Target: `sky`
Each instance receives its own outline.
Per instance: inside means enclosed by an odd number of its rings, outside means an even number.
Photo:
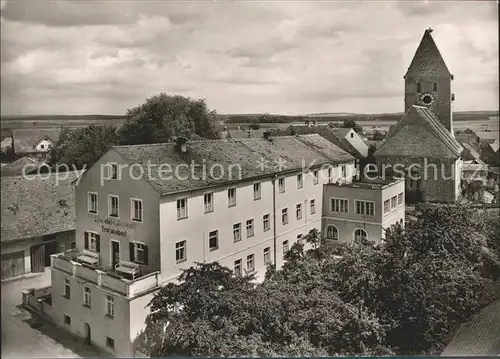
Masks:
[[[54,114],[125,114],[126,110],[142,103],[148,98],[161,92],[205,99],[209,108],[221,113],[277,113],[281,114],[402,112],[404,108],[404,85],[403,78],[425,29],[433,27],[432,34],[453,76],[454,110],[498,110],[498,4],[494,1],[326,1],[88,1],[1,0],[1,115]]]

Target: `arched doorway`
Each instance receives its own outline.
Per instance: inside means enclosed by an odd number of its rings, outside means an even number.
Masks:
[[[91,343],[91,329],[89,324],[88,323],[84,323],[84,342],[86,345],[90,345]]]

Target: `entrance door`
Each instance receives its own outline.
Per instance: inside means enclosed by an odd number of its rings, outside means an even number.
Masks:
[[[115,265],[119,263],[120,257],[120,245],[118,241],[111,240],[111,257],[112,267],[113,271],[115,269]]]
[[[58,245],[56,241],[52,241],[54,242],[45,243],[44,245],[45,247],[44,252],[45,263],[45,267],[50,267],[51,263],[50,262],[50,255],[55,254],[56,254],[58,249]]]
[[[14,277],[19,276],[25,274],[25,264],[24,251],[17,251],[19,252],[14,252],[1,255],[1,279],[5,279]]]
[[[90,326],[88,323],[84,323],[84,342],[86,345],[90,345],[91,343],[91,331]]]
[[[43,244],[38,244],[40,245],[35,245],[30,247],[31,259],[31,271],[34,273],[40,272],[44,272],[45,266],[45,245]]]

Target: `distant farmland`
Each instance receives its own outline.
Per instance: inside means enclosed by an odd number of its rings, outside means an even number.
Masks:
[[[306,121],[313,120],[319,123],[327,123],[329,122],[340,123],[348,119],[354,120],[367,128],[386,128],[395,123],[402,117],[402,113],[371,114],[339,113],[322,113],[320,114],[315,114],[288,116],[273,114],[222,114],[218,115],[220,120],[230,128],[251,123],[258,123],[266,127],[286,127],[290,124],[302,124]],[[41,128],[51,128],[55,127],[76,128],[84,127],[92,124],[101,125],[121,126],[127,118],[123,115],[40,115],[38,116],[5,116],[1,117],[2,136],[9,136],[11,130],[34,127]],[[498,111],[477,111],[473,112],[454,112],[453,117],[458,127],[467,126],[470,122],[480,127],[483,124],[497,122],[499,120],[491,120],[490,117],[498,116]]]

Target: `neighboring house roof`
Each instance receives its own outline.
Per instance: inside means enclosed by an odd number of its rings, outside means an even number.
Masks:
[[[169,143],[148,145],[116,146],[111,149],[129,163],[148,167],[148,164],[157,164],[150,167],[144,177],[161,195],[176,193],[193,190],[267,176],[283,172],[300,170],[309,165],[319,166],[324,164],[343,163],[355,160],[352,156],[319,135],[275,137],[269,140],[263,138],[247,139],[211,140],[192,141],[187,143],[187,152],[182,155],[175,143]],[[168,164],[173,170],[178,166],[192,165],[193,163],[197,165],[186,170],[186,174],[181,170],[178,176],[168,177],[159,175],[158,168],[163,164]],[[280,170],[275,167],[280,158],[284,161],[284,167]],[[268,161],[266,168],[262,168],[258,165],[264,161]],[[195,175],[190,175],[192,170]]]
[[[352,128],[335,128],[331,130],[335,131],[333,132],[340,136],[345,137],[347,136],[349,132],[354,131]]]
[[[2,151],[6,150],[8,147],[12,147],[12,137],[4,137],[1,142],[0,145]]]
[[[338,135],[333,129],[328,126],[293,126],[293,130],[296,135],[318,134],[356,158],[362,158],[366,155],[362,153],[345,138]],[[281,129],[272,129],[271,132],[273,136],[289,136],[293,134],[289,128],[285,129]]]
[[[452,340],[442,353],[441,356],[496,356],[500,355],[500,299],[496,299],[495,301],[484,308],[477,314],[472,317],[469,321],[461,325]]]
[[[61,128],[55,129],[23,129],[13,130],[14,146],[14,151],[17,153],[32,153],[39,142],[44,139],[48,139],[55,143],[59,139],[61,132]]]
[[[470,172],[481,171],[488,172],[489,168],[489,166],[484,164],[468,163],[463,163],[462,168],[462,170],[467,172],[472,171]]]
[[[493,151],[493,152],[497,153],[499,149],[499,144],[497,143],[490,143],[489,145]]]
[[[1,226],[1,243],[8,242],[67,231],[75,229],[75,197],[74,188],[72,182],[84,171],[73,171],[65,173],[52,173],[49,177],[47,174],[25,178],[21,176],[1,178],[1,205],[2,209]],[[63,179],[66,174],[68,179]]]
[[[45,162],[40,162],[35,160],[28,157],[23,157],[15,161],[7,164],[1,168],[1,176],[17,176],[22,175],[23,168],[25,168],[25,174],[29,174],[38,169]]]
[[[419,45],[404,77],[405,78],[413,69],[418,68],[422,64],[428,64],[431,62],[435,64],[438,64],[444,68],[451,77],[451,74],[431,34],[432,30],[428,29],[424,31],[424,34]]]
[[[413,105],[408,110],[404,116],[398,122],[389,133],[388,136],[376,153],[378,154],[391,155],[401,155],[398,153],[393,153],[406,147],[407,143],[400,143],[398,148],[388,148],[392,142],[391,140],[404,128],[409,125],[411,125],[411,120],[415,120],[415,116],[422,120],[428,129],[454,156],[459,157],[463,149],[460,144],[451,134],[435,115],[433,112],[426,107],[422,106]]]

